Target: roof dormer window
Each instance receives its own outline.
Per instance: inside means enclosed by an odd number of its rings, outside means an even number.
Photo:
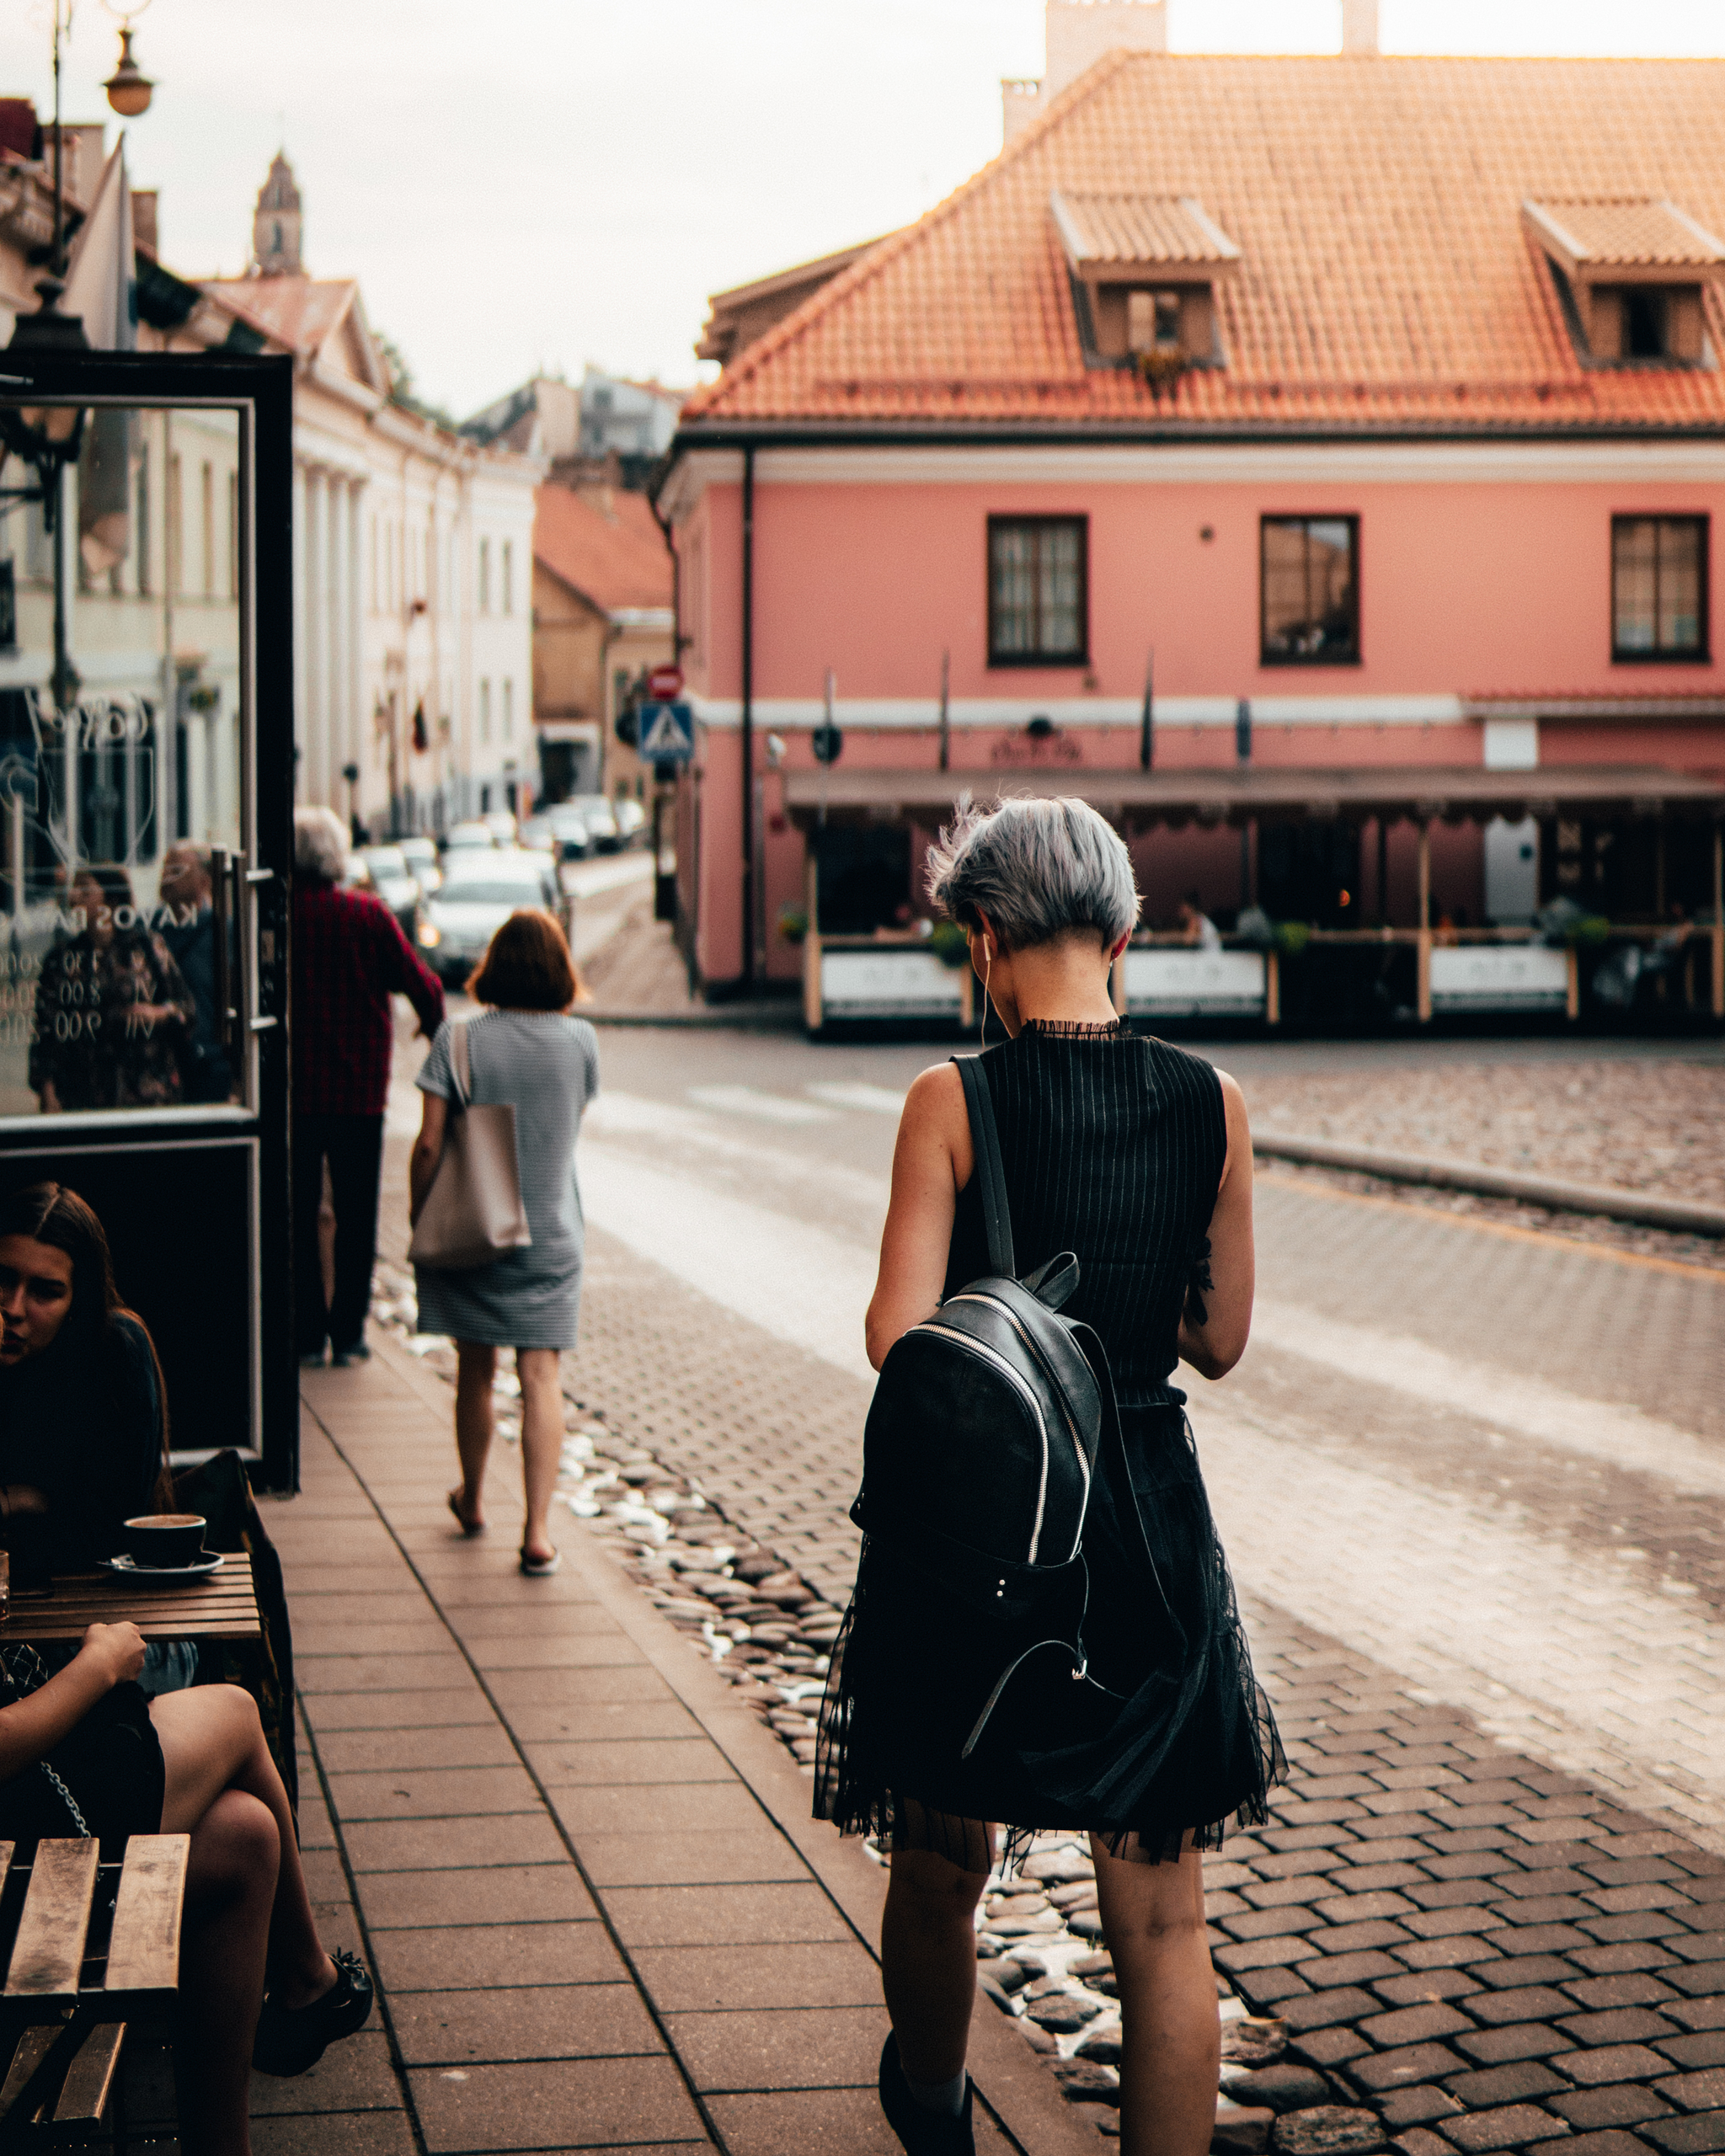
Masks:
[[[1068,261],[1086,359],[1092,365],[1136,366],[1159,377],[1188,366],[1218,364],[1220,356],[1215,307],[1216,286],[1239,270],[1240,250],[1194,199],[1114,192],[1080,192],[1056,188],[1050,195],[1050,210]]]
[[[1713,365],[1706,334],[1704,293],[1725,274],[1725,243],[1669,200],[1646,197],[1525,200],[1522,205],[1525,227],[1551,260],[1583,360],[1600,365]]]

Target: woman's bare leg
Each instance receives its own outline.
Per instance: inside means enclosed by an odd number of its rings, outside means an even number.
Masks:
[[[265,1742],[254,1700],[238,1687],[211,1684],[159,1696],[152,1702],[152,1720],[162,1745],[166,1775],[162,1831],[196,1834],[226,1792],[240,1792],[261,1802],[273,1820],[275,1833],[268,1925],[268,1966],[274,1995],[290,2010],[311,2004],[334,1983],[338,1973],[318,1934],[286,1793]]]
[[[1205,1929],[1201,1857],[1191,1849],[1173,1863],[1151,1864],[1112,1856],[1103,1842],[1092,1836],[1100,1913],[1119,1983],[1122,2014],[1121,2156],[1205,2156],[1213,2134],[1220,2065],[1220,2020]]]
[[[517,1349],[516,1363],[523,1402],[523,1468],[526,1507],[523,1551],[536,1561],[548,1558],[555,1548],[548,1535],[547,1518],[560,1463],[563,1433],[563,1401],[560,1380],[560,1358],[555,1349]]]
[[[456,1409],[456,1435],[462,1480],[455,1499],[463,1523],[476,1528],[484,1524],[483,1486],[494,1430],[493,1384],[497,1350],[489,1344],[457,1342],[458,1368]]]
[[[987,1884],[995,1844],[994,1828],[982,1822],[937,1817],[948,1832],[923,1833],[919,1807],[911,1807],[913,1839],[941,1839],[954,1850],[950,1857],[927,1847],[894,1849],[881,1933],[883,1984],[905,2078],[923,2088],[949,2082],[964,2068],[976,1981],[975,1911]]]
[[[265,1982],[265,1947],[271,1905],[278,1884],[279,1828],[263,1801],[246,1792],[231,1789],[218,1795],[191,1829],[175,2044],[180,2144],[184,2156],[249,2156],[248,2111],[252,2051]],[[164,1815],[165,1831],[186,1831],[184,1823]]]

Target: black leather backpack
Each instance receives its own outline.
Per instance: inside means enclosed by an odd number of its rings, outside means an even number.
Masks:
[[[962,1749],[968,1758],[1010,1678],[1029,1656],[1055,1647],[1071,1657],[1073,1677],[1090,1682],[1081,1632],[1086,1593],[1082,1539],[1100,1447],[1121,1444],[1112,1381],[1101,1341],[1090,1327],[1060,1315],[1080,1279],[1076,1256],[1061,1252],[1021,1281],[1017,1275],[1003,1168],[987,1077],[980,1057],[956,1058],[965,1091],[992,1272],[967,1285],[895,1342],[882,1367],[864,1430],[864,1483],[850,1515],[860,1528],[975,1613],[1000,1624],[1007,1662]]]

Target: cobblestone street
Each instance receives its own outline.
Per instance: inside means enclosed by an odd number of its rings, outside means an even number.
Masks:
[[[1709,1269],[1265,1172],[1259,1183],[1260,1299],[1252,1348],[1233,1378],[1194,1397],[1194,1423],[1260,1663],[1287,1737],[1292,1774],[1268,1828],[1235,1838],[1208,1869],[1215,1956],[1240,2018],[1219,2143],[1279,2148],[1370,2147],[1381,2132],[1413,2156],[1573,2139],[1595,2156],[1725,2148],[1725,1751],[1717,1733],[1725,1460],[1723,1281]],[[814,1050],[793,1039],[605,1032],[605,1094],[590,1118],[579,1162],[590,1232],[582,1347],[565,1370],[569,1394],[612,1433],[838,1607],[846,1596],[857,1542],[848,1520],[870,1379],[859,1348],[899,1094],[927,1050]],[[996,1996],[1038,2050],[1053,2047],[1074,2116],[1112,2125],[1106,2047],[1081,2034],[1102,2003],[1000,1904]],[[401,1067],[384,1246],[401,1250],[399,1182],[411,1057]],[[873,2066],[861,2045],[843,2113],[862,2131]],[[681,1771],[668,1732],[649,1739],[654,1784]],[[769,2145],[709,2116],[702,2130],[734,2150]],[[1031,1994],[1065,1983],[1072,2009],[1013,1997],[1029,1967]],[[673,1577],[621,1544],[649,1584]],[[734,1696],[777,1705],[758,1682]]]

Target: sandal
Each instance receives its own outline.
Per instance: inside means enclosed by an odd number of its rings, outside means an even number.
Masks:
[[[530,1557],[524,1545],[520,1555],[520,1570],[523,1576],[530,1577],[547,1577],[558,1572],[562,1561],[562,1552],[553,1549],[550,1556],[545,1558]]]
[[[319,2060],[329,2044],[356,2032],[370,2016],[374,1996],[371,1978],[359,1958],[346,1949],[337,1949],[332,1956],[337,1969],[336,1981],[323,1996],[300,2009],[286,2009],[266,1996],[261,2009],[254,2045],[253,2064],[255,2070],[275,2076],[293,2077],[305,2073]]]
[[[463,1536],[470,1539],[485,1532],[484,1522],[471,1523],[461,1510],[459,1491],[451,1491],[447,1495],[446,1501],[449,1509],[461,1528]]]

